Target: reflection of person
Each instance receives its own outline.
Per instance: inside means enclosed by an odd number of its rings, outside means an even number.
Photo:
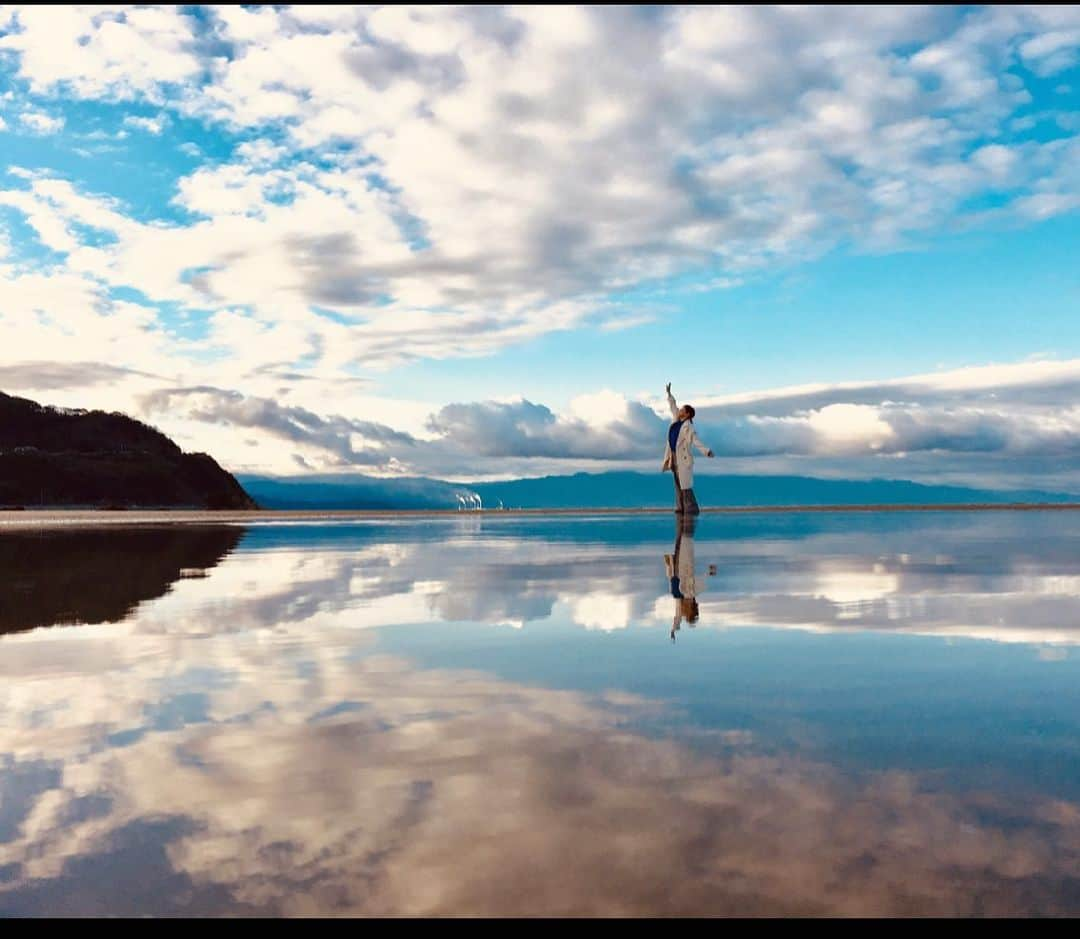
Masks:
[[[671,470],[673,474],[676,499],[675,512],[696,515],[700,510],[693,491],[693,467],[694,459],[691,447],[697,447],[706,457],[713,457],[714,453],[701,442],[693,429],[694,407],[684,404],[680,409],[671,393],[671,383],[666,386],[667,398],[673,421],[669,428],[665,455],[661,470]]]
[[[697,600],[698,588],[695,571],[695,552],[694,541],[695,519],[689,517],[678,522],[674,550],[674,554],[664,554],[665,567],[670,586],[671,594],[675,601],[674,616],[670,633],[671,640],[675,642],[675,633],[679,630],[684,619],[691,626],[696,626],[699,616],[699,608]],[[709,575],[715,573],[715,568],[710,566]]]

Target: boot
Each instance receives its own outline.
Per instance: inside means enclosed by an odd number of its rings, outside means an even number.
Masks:
[[[692,489],[686,489],[682,491],[682,499],[685,515],[696,515],[700,514],[700,508],[697,502],[696,498]]]

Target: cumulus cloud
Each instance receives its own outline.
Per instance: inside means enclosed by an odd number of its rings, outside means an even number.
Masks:
[[[616,395],[612,397],[618,410],[579,415],[587,405],[578,404],[577,413],[558,416],[545,406],[524,400],[510,403],[486,402],[447,405],[431,417],[428,428],[445,442],[480,456],[501,457],[543,457],[612,460],[641,458],[644,448],[655,449],[655,442],[666,425],[651,409],[640,403],[627,401]]]
[[[35,134],[46,135],[56,133],[62,129],[66,120],[61,116],[50,115],[41,111],[26,111],[19,115],[20,124]]]
[[[285,406],[276,401],[210,387],[157,389],[140,397],[142,412],[151,416],[164,412],[190,420],[232,427],[260,430],[273,437],[320,451],[332,457],[335,463],[342,466],[388,464],[392,462],[388,446],[407,449],[415,444],[414,437],[380,423],[337,417],[322,417],[301,407]]]
[[[386,401],[376,409],[392,415],[387,423],[331,413],[317,392],[324,382],[277,366],[251,372],[251,381],[282,385],[283,396],[255,395],[208,384],[174,386],[157,374],[90,362],[41,362],[0,367],[0,382],[21,389],[48,389],[46,403],[68,403],[71,392],[91,385],[130,390],[139,413],[185,442],[213,437],[216,451],[242,469],[287,472],[290,466],[263,454],[288,443],[288,458],[307,468],[338,471],[355,465],[382,474],[412,473],[466,479],[621,468],[654,471],[659,463],[670,418],[658,400],[633,400],[609,390],[578,396],[561,411],[531,400],[456,402],[433,410],[419,403],[408,408]],[[1075,488],[1080,480],[1069,468],[1080,447],[1080,409],[1068,404],[1080,394],[1080,359],[974,367],[887,381],[806,386],[722,397],[694,396],[697,432],[719,459],[701,462],[700,471],[790,473],[858,478],[882,476],[1007,487],[1028,487],[1036,476],[1042,488]],[[290,389],[314,385],[315,393],[301,400]],[[365,384],[345,381],[339,385],[346,396]],[[414,423],[415,431],[401,430],[402,418]],[[251,432],[240,439],[235,427]]]
[[[978,461],[984,458],[988,471],[998,459],[1059,461],[1080,452],[1080,409],[1069,404],[1080,392],[1080,361],[1070,360],[968,368],[890,381],[811,386],[716,398],[693,398],[698,434],[721,460],[701,468],[731,471],[751,459],[774,458],[773,471],[810,472],[828,463],[829,476],[847,469],[850,476],[906,474],[907,466],[896,462],[921,455],[971,458],[966,468],[974,481],[979,478]],[[446,460],[452,451],[505,459],[516,469],[525,469],[530,461],[604,461],[609,464],[653,469],[663,451],[663,434],[669,422],[664,404],[628,400],[620,394],[605,392],[576,399],[565,413],[557,414],[544,405],[528,401],[459,403],[445,406],[431,417],[427,428],[438,436],[430,445]],[[926,465],[916,467],[916,477],[924,473]]]
[[[0,205],[30,226],[46,261],[0,264],[0,344],[8,363],[105,361],[170,379],[114,388],[117,403],[168,388],[220,388],[223,364],[246,400],[282,401],[311,417],[269,418],[253,430],[311,444],[297,455],[312,465],[381,465],[375,454],[405,446],[397,460],[426,472],[463,471],[469,452],[505,460],[508,469],[557,469],[561,461],[651,462],[664,420],[631,400],[604,426],[530,402],[378,402],[410,419],[409,434],[439,438],[423,448],[392,439],[352,447],[350,427],[324,415],[331,397],[339,413],[376,413],[349,382],[413,360],[487,355],[560,329],[626,330],[667,312],[612,305],[610,292],[683,274],[714,291],[738,284],[746,270],[815,256],[839,243],[885,250],[955,226],[1048,219],[1078,208],[1080,137],[1066,118],[1027,125],[1031,74],[1058,81],[1076,60],[1078,19],[1074,8],[608,7],[157,8],[129,7],[5,8],[0,17],[0,53],[16,84],[20,131],[55,130],[62,101],[132,102],[128,125],[164,138],[195,118],[220,135],[223,154],[164,184],[161,218],[44,170],[14,174],[0,188]],[[915,387],[865,387],[756,401],[756,409],[719,401],[698,420],[716,452],[744,460],[824,459],[842,455],[1071,453],[1076,420],[1018,402],[919,399]],[[183,434],[218,425],[221,408],[181,410]],[[230,460],[251,465],[227,438],[209,435],[199,449],[225,446]],[[187,139],[177,148],[206,157]]]
[[[1080,360],[1030,362],[967,368],[888,381],[802,387],[700,400],[699,422],[715,424],[721,432],[720,447],[734,455],[764,455],[768,453],[843,454],[903,454],[920,451],[1066,455],[1077,450],[1080,412],[1070,404],[1080,390]],[[740,453],[734,453],[726,435],[752,443]]]
[[[132,98],[142,95],[152,98],[161,97],[163,85],[182,82],[197,76],[204,66],[193,50],[197,25],[194,17],[177,8],[157,7],[68,6],[52,9],[30,6],[7,9],[6,34],[0,36],[0,49],[16,53],[20,74],[34,90],[46,92],[64,89],[80,98]]]
[[[168,121],[167,116],[162,113],[154,117],[147,117],[135,115],[130,115],[124,118],[124,123],[126,126],[133,127],[151,134],[157,136],[161,135],[165,128]]]
[[[1047,8],[806,10],[795,7],[585,8],[360,8],[333,15],[284,7],[220,8],[199,15],[177,8],[14,9],[0,47],[12,53],[20,76],[37,94],[152,102],[168,112],[198,117],[251,137],[229,162],[205,166],[177,181],[176,202],[201,218],[189,225],[119,225],[114,246],[82,251],[70,265],[86,276],[138,288],[157,301],[252,308],[266,320],[286,321],[311,336],[330,366],[485,353],[547,332],[593,322],[615,328],[636,319],[608,320],[597,298],[610,289],[678,273],[705,272],[727,285],[740,268],[817,254],[842,240],[881,246],[961,221],[969,201],[993,191],[1012,214],[1035,220],[1075,209],[1075,138],[1034,136],[988,143],[1028,98],[1011,67],[1022,61],[1048,75],[1062,71],[1075,49],[1075,12]],[[36,190],[22,207],[62,226],[73,209]],[[152,132],[162,117],[130,119]],[[317,308],[335,310],[339,320],[320,318]]]

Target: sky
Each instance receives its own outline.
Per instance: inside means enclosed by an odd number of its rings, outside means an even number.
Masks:
[[[659,467],[668,420],[663,385],[697,408],[697,433],[718,455],[697,472],[780,473],[1080,490],[1080,7],[145,7],[0,7],[0,390],[57,406],[120,410],[162,429],[186,449],[209,452],[234,473],[424,475],[461,480]]]

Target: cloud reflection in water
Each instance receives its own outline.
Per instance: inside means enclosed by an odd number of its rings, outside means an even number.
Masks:
[[[795,750],[771,749],[740,725],[697,728],[709,745],[643,731],[653,717],[680,718],[669,701],[618,691],[575,691],[507,680],[476,669],[428,667],[382,650],[375,627],[428,622],[516,623],[534,629],[550,618],[591,629],[650,628],[665,643],[672,607],[662,559],[672,542],[666,522],[623,542],[614,529],[583,524],[526,530],[450,523],[436,530],[342,531],[311,540],[253,529],[206,578],[182,579],[119,622],[37,629],[0,639],[0,908],[2,912],[737,913],[902,913],[1080,911],[1080,806],[1049,794],[1018,800],[989,785],[956,789],[932,774],[892,769],[855,771]],[[1070,528],[998,530],[993,550],[987,549],[981,520],[952,524],[941,518],[890,531],[830,528],[743,538],[703,522],[696,537],[697,563],[718,565],[716,577],[699,576],[702,629],[736,619],[836,629],[938,630],[949,623],[1043,637],[1051,626],[1068,639],[1078,605]]]

